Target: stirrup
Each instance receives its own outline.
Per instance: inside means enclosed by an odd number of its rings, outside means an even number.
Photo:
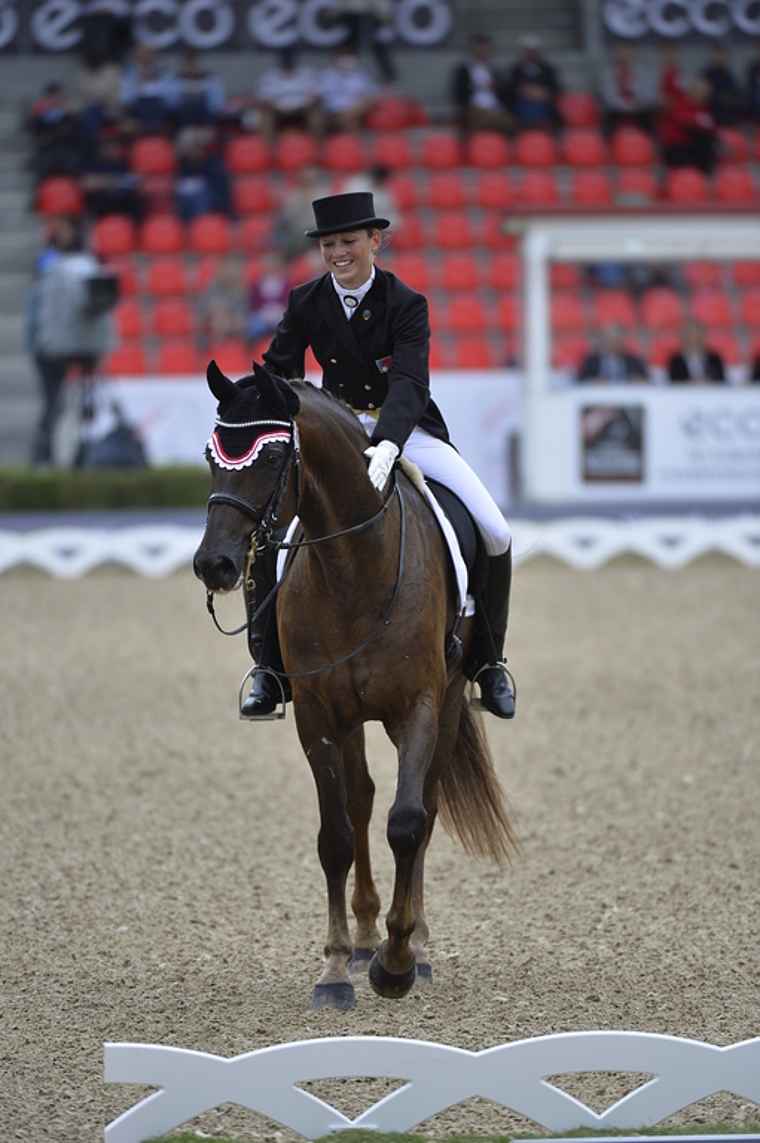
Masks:
[[[478,670],[470,682],[470,693],[469,704],[472,709],[491,713],[484,705],[480,696],[475,694],[475,684],[483,671],[491,669],[499,669],[506,675],[511,687],[516,711],[517,701],[517,686],[513,675],[509,669],[506,660],[498,660],[495,664],[491,663],[485,663]]]
[[[245,674],[240,684],[238,697],[239,717],[240,721],[265,721],[285,719],[286,715],[286,699],[284,685],[277,672],[267,667],[255,663]],[[244,701],[243,692],[248,679],[253,680],[258,673],[268,674],[275,678],[280,690],[280,706],[269,714],[255,715],[248,715],[243,713],[243,707]]]

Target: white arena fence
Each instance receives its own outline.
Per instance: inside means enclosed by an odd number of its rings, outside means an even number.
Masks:
[[[722,1048],[692,1040],[643,1032],[589,1031],[542,1036],[474,1052],[440,1044],[389,1037],[352,1036],[295,1042],[256,1050],[230,1059],[191,1050],[154,1045],[109,1043],[105,1045],[105,1082],[143,1084],[161,1088],[111,1122],[105,1129],[105,1143],[138,1143],[158,1137],[222,1103],[235,1103],[273,1120],[310,1140],[348,1128],[404,1133],[434,1115],[472,1097],[481,1097],[516,1112],[554,1133],[582,1128],[633,1131],[652,1126],[694,1103],[721,1091],[760,1104],[760,1037]],[[376,1102],[353,1120],[297,1085],[316,1080],[362,1077],[406,1080],[404,1085]],[[583,1072],[627,1072],[652,1077],[600,1114],[545,1079]]]
[[[550,556],[576,569],[594,569],[621,555],[637,555],[662,568],[679,568],[708,553],[720,553],[751,567],[760,567],[760,515],[749,514],[719,519],[691,517],[646,518],[624,521],[595,518],[573,518],[549,521],[514,520],[513,525],[515,561],[522,562],[541,556]],[[201,539],[202,529],[183,525],[164,524],[103,529],[82,527],[50,528],[33,531],[0,531],[0,574],[26,564],[60,578],[77,578],[104,564],[119,564],[145,577],[162,577],[188,565]]]

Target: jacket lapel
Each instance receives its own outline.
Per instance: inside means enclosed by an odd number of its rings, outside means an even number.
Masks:
[[[318,298],[318,302],[322,318],[326,323],[332,334],[351,354],[364,363],[363,355],[351,327],[353,323],[347,320],[340,301],[334,289],[329,273],[324,280],[324,286]]]
[[[358,311],[349,323],[349,327],[358,341],[363,339],[386,310],[387,306],[387,280],[382,270],[376,269],[375,274],[375,279],[371,288],[365,296],[357,309]]]

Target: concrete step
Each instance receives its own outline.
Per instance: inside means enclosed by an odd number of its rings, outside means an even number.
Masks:
[[[0,312],[0,358],[8,354],[15,354],[24,348],[25,320],[23,310],[15,312]]]
[[[31,216],[27,216],[24,224],[17,227],[5,229],[0,226],[0,265],[3,273],[9,272],[28,271],[32,269],[40,244],[42,236],[42,224]]]
[[[0,185],[0,218],[8,214],[22,215],[20,214],[28,215],[29,207],[29,193],[27,189],[23,187],[19,187],[5,188]]]
[[[24,306],[27,292],[31,284],[32,276],[29,272],[3,272],[0,276],[0,313],[11,313],[20,311]]]
[[[6,407],[14,403],[37,398],[38,383],[38,375],[33,359],[26,353],[17,348],[15,352],[3,354],[0,360],[0,403],[2,407],[2,416],[0,416],[0,426],[5,422]]]

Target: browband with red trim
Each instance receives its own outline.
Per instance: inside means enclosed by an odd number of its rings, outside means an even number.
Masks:
[[[285,422],[252,422],[244,425],[236,424],[227,425],[222,422],[217,422],[217,427],[208,442],[207,446],[213,459],[220,467],[230,470],[240,470],[251,465],[257,458],[264,446],[270,443],[279,442],[287,444],[291,439],[291,433],[289,428],[272,429],[255,436],[247,450],[239,455],[233,456],[226,451],[219,435],[218,428],[239,430],[243,428],[252,428],[265,424],[276,424],[285,426]]]

